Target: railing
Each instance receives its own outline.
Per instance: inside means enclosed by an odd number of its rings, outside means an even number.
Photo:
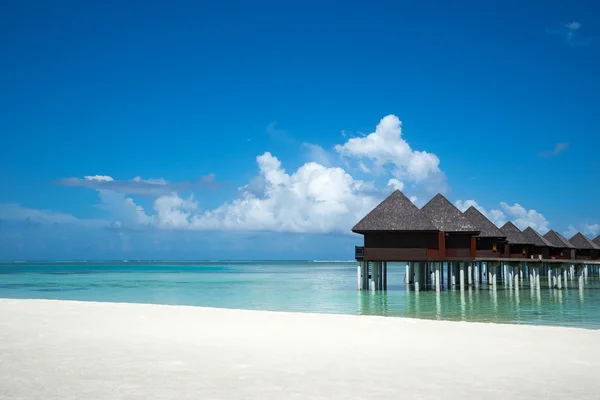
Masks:
[[[364,246],[355,246],[355,259],[363,259],[364,257]]]

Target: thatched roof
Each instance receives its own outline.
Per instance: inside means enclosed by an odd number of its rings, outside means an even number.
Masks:
[[[588,250],[600,250],[600,246],[598,245],[581,233],[577,233],[570,239],[568,240],[577,248],[575,249]]]
[[[594,243],[600,246],[600,235],[596,236],[593,240]]]
[[[555,247],[552,243],[545,238],[539,233],[532,228],[530,227],[529,227],[522,231],[522,232],[524,236],[532,242],[535,246],[544,247]]]
[[[474,232],[479,233],[479,230],[448,200],[442,194],[438,194],[425,205],[420,210],[431,220],[438,230],[446,232]]]
[[[396,190],[381,203],[370,212],[352,228],[352,232],[379,231],[438,231],[435,225],[400,191]]]
[[[563,236],[559,233],[553,230],[549,230],[544,236],[544,238],[554,245],[554,247],[561,248],[569,248],[574,249],[575,247]]]
[[[530,240],[511,222],[509,221],[499,229],[506,234],[507,240],[509,244],[532,244]]]
[[[471,206],[462,214],[480,231],[479,237],[505,238],[507,236],[502,231],[479,211],[475,207]]]

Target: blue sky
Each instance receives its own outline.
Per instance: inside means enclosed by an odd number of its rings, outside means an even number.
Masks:
[[[475,203],[498,223],[510,220],[545,231],[600,233],[598,199],[600,100],[600,5],[593,1],[473,2],[274,2],[173,2],[6,2],[0,15],[2,65],[0,69],[0,178],[0,259],[126,258],[349,259],[360,237],[348,234],[349,227],[397,186],[421,205],[440,190],[461,207]]]

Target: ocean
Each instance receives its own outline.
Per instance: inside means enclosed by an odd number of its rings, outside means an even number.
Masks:
[[[541,290],[531,290],[526,282],[518,292],[499,287],[495,292],[483,285],[478,289],[434,291],[426,290],[418,293],[407,291],[404,282],[405,265],[390,263],[388,267],[388,290],[383,292],[357,292],[356,262],[276,261],[225,261],[181,262],[149,261],[97,262],[86,262],[0,263],[0,298],[41,299],[143,303],[296,312],[350,314],[466,321],[563,326],[600,329],[600,280],[597,275],[587,277],[583,290],[579,290],[577,279],[568,281],[567,287],[561,290],[549,288],[543,276]]]

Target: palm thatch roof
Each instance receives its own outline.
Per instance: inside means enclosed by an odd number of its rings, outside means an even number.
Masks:
[[[506,238],[506,235],[502,231],[479,211],[475,207],[471,206],[462,214],[480,231],[478,237]]]
[[[544,247],[555,247],[552,243],[545,238],[539,233],[532,228],[530,227],[529,227],[522,231],[522,232],[524,236],[532,242],[535,246]]]
[[[352,232],[381,231],[438,231],[435,225],[400,191],[396,190],[370,212],[352,228]]]
[[[431,220],[438,230],[445,232],[465,232],[463,233],[473,232],[478,234],[480,231],[448,200],[442,194],[438,194],[425,205],[420,210]]]
[[[600,250],[600,246],[598,245],[581,233],[580,232],[576,234],[569,240],[576,248],[576,249],[585,250]]]
[[[600,246],[600,235],[596,236],[593,240],[594,243]]]
[[[508,221],[507,223],[503,225],[500,229],[506,236],[509,244],[532,244],[531,242],[512,222]]]
[[[544,238],[554,245],[554,247],[561,248],[568,248],[573,249],[576,247],[568,241],[564,236],[557,232],[553,230],[549,230],[544,236]]]

